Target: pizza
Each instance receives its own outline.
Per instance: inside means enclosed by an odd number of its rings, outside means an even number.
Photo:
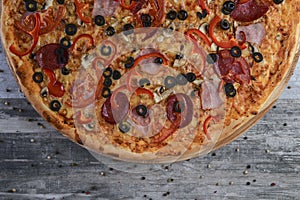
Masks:
[[[1,25],[1,36],[9,65],[23,92],[40,115],[70,139],[91,151],[122,160],[137,162],[169,162],[187,159],[204,154],[232,140],[248,128],[263,115],[278,96],[286,84],[298,60],[300,28],[300,2],[289,0],[187,0],[183,1],[169,0],[2,0]]]

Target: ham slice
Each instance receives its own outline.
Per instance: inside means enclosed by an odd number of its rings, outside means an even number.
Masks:
[[[246,41],[247,41],[251,43],[255,43],[259,45],[260,45],[265,36],[266,32],[265,33],[265,28],[263,23],[255,23],[257,24],[253,24],[246,26],[238,26],[236,32],[236,38],[239,40],[243,40],[243,34],[240,32],[243,32],[244,33],[246,37]]]
[[[93,13],[92,11],[93,17],[94,17],[98,15],[107,16],[112,16],[115,12],[119,5],[120,4],[119,1],[107,0],[95,0],[94,2]]]
[[[221,81],[213,80],[207,80],[202,83],[201,99],[202,103],[202,109],[206,110],[209,109],[214,109],[220,107],[223,103],[223,101],[220,96],[219,91],[219,82]]]

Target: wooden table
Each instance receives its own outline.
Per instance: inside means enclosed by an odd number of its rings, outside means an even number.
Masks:
[[[113,161],[102,157],[100,162],[86,150],[71,142],[56,131],[36,113],[21,93],[6,63],[2,47],[0,47],[0,199],[141,199],[258,199],[300,199],[300,129],[299,125],[300,113],[300,67],[300,62],[286,90],[271,111],[250,130],[238,139],[230,144],[203,157],[166,165],[136,165]]]

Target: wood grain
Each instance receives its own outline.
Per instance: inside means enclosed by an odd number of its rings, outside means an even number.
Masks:
[[[300,128],[299,124],[300,114],[300,75],[299,63],[294,75],[289,83],[289,88],[283,94],[276,104],[259,123],[238,139],[224,147],[203,157],[168,165],[135,165],[118,162],[102,157],[100,162],[86,150],[71,142],[56,131],[41,118],[33,109],[19,90],[7,66],[1,45],[0,45],[0,199],[71,199],[241,199],[300,199]]]

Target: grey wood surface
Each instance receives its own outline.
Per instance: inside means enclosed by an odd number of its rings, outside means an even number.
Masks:
[[[271,111],[251,129],[237,140],[220,149],[202,157],[167,165],[136,165],[113,161],[103,157],[97,159],[86,150],[71,142],[56,131],[41,118],[30,105],[19,90],[6,63],[2,48],[0,45],[0,199],[132,199],[286,199],[300,199],[300,129],[299,125],[300,113],[300,65],[299,65],[286,90]]]

